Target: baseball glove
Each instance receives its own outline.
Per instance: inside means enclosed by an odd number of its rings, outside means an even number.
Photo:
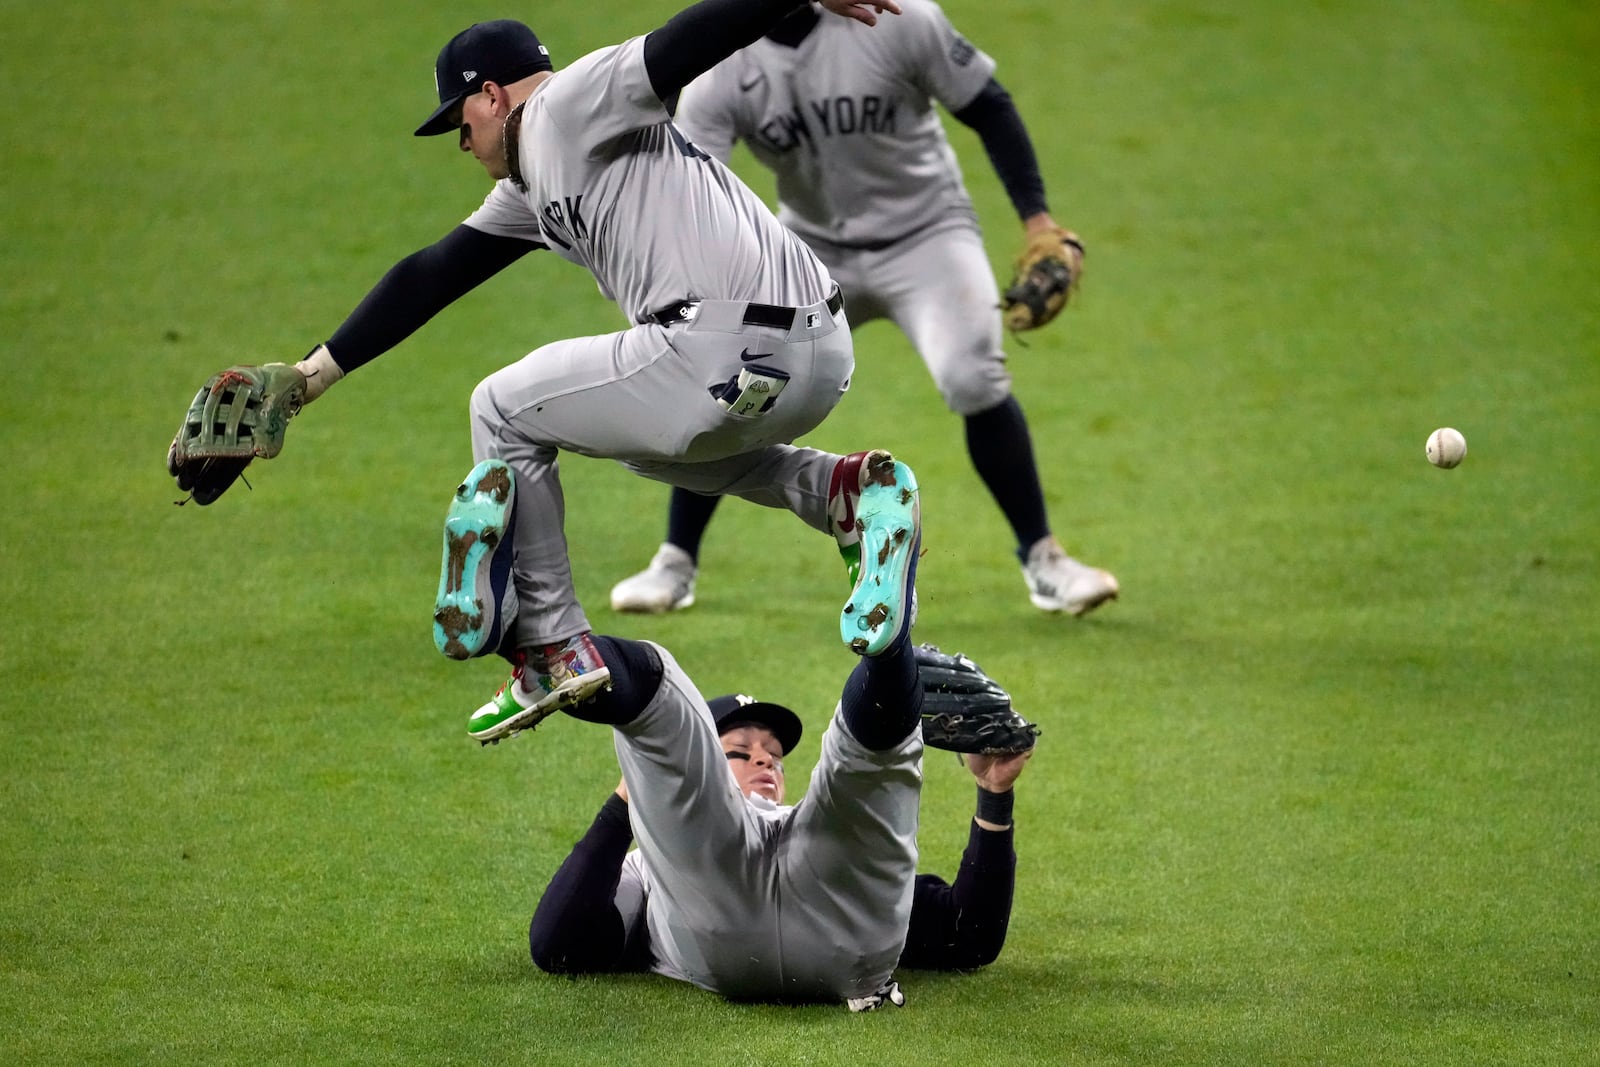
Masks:
[[[962,753],[987,754],[1014,754],[1032,749],[1041,730],[1012,709],[1010,694],[964,654],[948,654],[929,644],[918,645],[915,654],[923,693],[922,732],[926,746]]]
[[[1003,294],[1002,306],[1005,324],[1010,330],[1019,332],[1038,328],[1052,321],[1066,305],[1081,281],[1085,251],[1076,233],[1057,227],[1034,234],[1017,260],[1011,283]]]
[[[299,412],[306,398],[306,379],[299,370],[282,362],[256,366],[235,366],[210,377],[197,393],[167,454],[167,465],[180,490],[190,493],[196,504],[207,505],[215,501],[235,481],[254,458],[272,459],[281,452],[288,422]]]

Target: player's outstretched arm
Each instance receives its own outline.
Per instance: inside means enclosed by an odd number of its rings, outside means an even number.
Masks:
[[[968,970],[986,965],[998,957],[1006,940],[1014,892],[1016,859],[1012,814],[1015,783],[1032,755],[1032,749],[1019,753],[967,754],[963,757],[978,786],[976,811],[957,876],[951,884],[933,874],[918,875],[915,885],[911,920],[901,966],[910,968]]]
[[[1023,225],[1025,244],[1009,283],[1001,297],[1005,324],[1014,331],[1032,330],[1053,320],[1068,303],[1081,281],[1085,247],[1076,234],[1058,225],[1050,214],[1033,144],[1009,94],[993,77],[971,102],[951,113],[977,133]]]
[[[797,7],[796,0],[703,0],[679,12],[645,38],[644,61],[653,90],[663,102],[673,101],[681,90],[701,74],[764,35]],[[829,9],[873,26],[878,11],[900,12],[895,0],[822,0]]]
[[[255,458],[272,459],[281,450],[289,420],[352,370],[397,345],[446,306],[540,244],[484,233],[462,224],[439,241],[399,261],[367,295],[328,342],[319,345],[294,366],[279,363],[231,367],[209,378],[191,403],[166,456],[168,471],[197,504],[208,505],[220,497]]]
[[[409,255],[394,265],[368,294],[326,343],[343,374],[348,373],[396,346],[443,309],[532,250],[545,247],[540,243],[487,233],[461,223],[435,243]]]
[[[907,941],[900,960],[901,967],[943,970],[969,970],[984,966],[997,959],[1006,941],[1014,893],[1016,856],[1009,812],[985,811],[984,794],[980,793],[979,811],[970,828],[969,839],[954,883],[947,883],[937,875],[923,874],[916,877]],[[1026,757],[984,757],[1021,763]],[[1006,825],[998,830],[990,820],[1003,818]],[[1011,792],[999,794],[1009,800]]]

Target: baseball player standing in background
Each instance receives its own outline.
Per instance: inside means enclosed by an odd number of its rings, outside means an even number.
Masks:
[[[546,344],[478,385],[470,408],[475,467],[459,488],[447,519],[434,631],[440,651],[456,659],[499,652],[516,668],[498,694],[470,718],[469,735],[495,742],[606,686],[611,677],[572,585],[557,460],[560,450],[617,459],[640,474],[703,493],[728,493],[793,512],[820,531],[851,515],[864,480],[890,470],[893,460],[882,452],[841,456],[786,444],[819,424],[848,387],[854,356],[838,290],[817,258],[731,171],[686,140],[670,121],[668,104],[689,81],[766,32],[793,8],[794,0],[701,0],[647,35],[590,53],[557,73],[533,30],[509,19],[476,24],[447,42],[435,64],[438,105],[416,134],[452,133],[496,182],[481,206],[443,239],[397,262],[333,335],[297,365],[230,368],[201,388],[168,454],[168,468],[201,505],[215,501],[255,456],[276,456],[289,418],[348,373],[398,344],[447,306],[530,251],[541,248],[588,269],[634,325],[619,332]],[[876,552],[852,574],[859,581],[841,616],[841,636],[857,652],[876,653],[898,632],[904,606],[882,603],[893,580]],[[878,11],[899,12],[894,0],[824,0],[828,9],[870,28]],[[869,534],[852,525],[836,535],[847,558]]]
[[[1070,262],[1067,292],[1081,269],[1082,245],[1052,220],[1030,138],[1008,93],[993,77],[996,62],[959,35],[933,0],[904,0],[902,15],[873,30],[802,7],[761,39],[695,81],[682,94],[675,122],[696,145],[726,163],[738,139],[776,176],[780,218],[813,248],[845,293],[852,328],[881,317],[894,321],[920,353],[948,407],[962,417],[970,459],[1012,528],[1029,597],[1042,610],[1080,615],[1119,595],[1113,574],[1071,558],[1051,531],[1028,428],[1006,369],[996,285],[970,198],[934,106],[935,100],[978,134],[1031,240],[1053,245]],[[718,499],[679,488],[672,492],[666,538],[646,570],[615,585],[610,600],[618,611],[664,612],[693,604],[700,543]],[[1023,328],[1051,318],[1059,304],[1046,315],[1018,306],[1007,322]]]
[[[997,957],[1007,933],[1014,880],[1012,788],[1030,753],[968,757],[978,785],[978,810],[956,882],[915,873],[923,739],[919,726],[924,692],[907,622],[885,649],[860,661],[849,676],[824,737],[808,791],[797,804],[786,806],[782,758],[793,750],[803,730],[796,714],[780,705],[730,695],[707,703],[671,656],[657,645],[597,636],[612,670],[613,688],[568,714],[612,726],[623,780],[542,894],[530,926],[530,949],[537,966],[554,973],[653,971],[732,998],[796,1002],[845,1000],[854,1011],[905,1002],[892,976],[896,967],[972,969]],[[860,495],[863,510],[888,516],[910,532],[902,600],[911,599],[918,545],[915,495],[875,484]]]

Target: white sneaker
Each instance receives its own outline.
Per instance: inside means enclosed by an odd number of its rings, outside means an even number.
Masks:
[[[697,572],[696,563],[681,549],[669,543],[662,543],[646,569],[617,583],[611,590],[610,602],[613,611],[636,613],[664,613],[688,608],[695,603],[694,589]]]
[[[1023,574],[1032,603],[1042,611],[1063,612],[1080,617],[1105,602],[1118,598],[1119,586],[1115,577],[1107,571],[1086,565],[1068,555],[1054,537],[1046,537],[1033,545],[1023,566]]]

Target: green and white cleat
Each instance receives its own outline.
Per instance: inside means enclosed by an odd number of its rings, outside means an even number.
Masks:
[[[491,700],[469,718],[468,735],[482,744],[493,744],[520,731],[532,729],[554,712],[590,699],[611,685],[610,672],[589,634],[584,633],[561,643],[523,650],[512,675]]]

